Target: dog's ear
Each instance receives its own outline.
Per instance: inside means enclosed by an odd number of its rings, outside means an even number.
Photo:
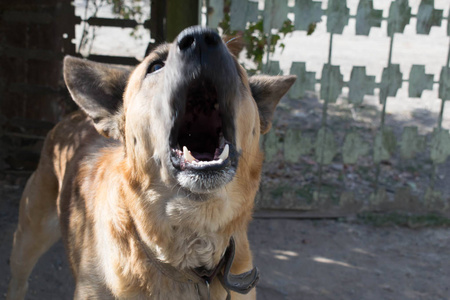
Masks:
[[[249,78],[249,83],[253,97],[257,104],[259,112],[261,133],[264,134],[268,132],[272,125],[272,119],[276,106],[283,96],[293,84],[297,77],[294,75],[280,76],[258,75]]]
[[[87,114],[93,121],[98,132],[107,137],[119,139],[121,136],[121,117],[120,113],[122,109],[123,101],[123,95],[131,70],[127,68],[99,63],[69,56],[66,56],[64,60],[64,80],[73,99]]]

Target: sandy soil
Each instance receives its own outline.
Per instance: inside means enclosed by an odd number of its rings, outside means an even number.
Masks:
[[[429,300],[450,299],[450,228],[423,228],[415,229],[391,226],[387,227],[377,227],[350,220],[306,220],[284,219],[264,219],[256,218],[251,224],[249,234],[254,255],[255,265],[259,267],[262,275],[258,288],[258,300],[301,299],[315,300],[336,299],[374,300],[387,299],[425,299]],[[59,242],[41,258],[31,276],[27,299],[71,299],[74,291],[73,282],[61,242]],[[16,226],[19,197],[22,189],[22,182],[17,184],[4,181],[0,183],[0,297],[5,297],[9,275],[8,258],[11,250],[12,236]]]

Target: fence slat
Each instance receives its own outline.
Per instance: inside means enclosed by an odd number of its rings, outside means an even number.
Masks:
[[[432,90],[433,86],[434,76],[429,74],[425,73],[425,65],[413,65],[410,72],[409,81],[409,97],[421,97],[422,93],[425,89],[428,90]]]
[[[89,25],[94,26],[104,26],[111,27],[130,28],[135,28],[135,27],[140,24],[135,20],[127,19],[115,19],[107,18],[91,17],[86,21]]]
[[[377,10],[373,8],[373,0],[361,0],[358,6],[356,18],[356,35],[369,35],[371,27],[381,27],[382,16],[383,10]]]
[[[354,164],[357,162],[358,158],[364,156],[368,154],[370,150],[370,146],[365,142],[363,140],[357,132],[351,132],[346,135],[342,149],[343,161],[346,164]]]
[[[390,64],[389,66],[383,69],[382,77],[380,85],[380,103],[384,103],[387,97],[396,97],[397,91],[401,88],[403,81],[402,73],[400,71],[400,66],[397,64]]]
[[[307,31],[311,25],[320,22],[322,18],[323,12],[321,7],[321,3],[310,0],[297,0],[293,9],[295,16],[294,26],[295,30],[300,30]]]
[[[356,104],[361,104],[363,100],[365,95],[373,95],[375,87],[376,87],[375,76],[366,76],[366,67],[355,66],[352,70],[350,80],[348,85],[349,87],[349,102]]]
[[[22,48],[14,47],[8,45],[4,45],[2,50],[0,47],[0,53],[6,56],[11,57],[20,58],[26,60],[32,59],[39,60],[47,60],[45,61],[54,60],[58,60],[62,59],[63,55],[62,53],[54,52],[49,50],[37,49]]]
[[[208,15],[208,25],[212,28],[216,28],[220,25],[219,24],[223,19],[224,15],[223,11],[224,7],[224,1],[222,0],[209,0]],[[234,0],[232,3],[233,6],[233,2],[236,2]]]
[[[258,2],[250,2],[246,0],[242,1],[237,1],[235,0],[231,2],[230,13],[230,26],[231,30],[245,30],[247,22],[256,22],[258,14]]]
[[[447,158],[450,154],[450,135],[448,130],[436,129],[433,133],[431,140],[430,147],[430,157],[432,161],[436,164],[440,164],[446,161]]]
[[[301,156],[309,154],[313,147],[313,142],[312,144],[311,138],[303,135],[300,130],[287,129],[284,139],[284,158],[287,162],[294,163],[298,162]]]
[[[287,18],[287,14],[289,10],[287,4],[287,0],[265,0],[265,7],[263,16],[264,20],[263,28],[265,33],[270,33],[272,28],[281,28],[284,22]]]
[[[321,88],[320,92],[321,98],[330,103],[334,103],[337,99],[341,92],[344,84],[343,77],[340,71],[340,67],[327,64],[323,65],[322,73],[323,75],[321,81]]]
[[[132,57],[112,56],[90,54],[87,58],[87,59],[92,60],[98,62],[114,64],[128,65],[133,66],[138,64],[139,62],[136,58]]]
[[[426,145],[426,141],[425,136],[418,135],[418,128],[415,126],[411,127],[407,127],[403,128],[403,131],[400,142],[400,152],[403,159],[411,159],[416,156],[416,154],[420,153],[425,150]]]
[[[388,36],[392,37],[394,33],[403,33],[404,30],[407,24],[409,24],[411,16],[411,8],[409,5],[408,0],[397,0],[392,2],[390,6],[389,12],[388,23]]]
[[[329,0],[328,5],[327,14],[327,32],[337,34],[342,34],[344,28],[348,23],[350,14],[349,13],[349,9],[346,4],[346,1],[338,0]]]
[[[52,22],[54,18],[50,13],[44,12],[21,11],[5,11],[2,16],[3,20],[9,22],[20,22],[29,23],[44,24],[48,24]]]
[[[378,131],[374,143],[374,148],[373,159],[375,163],[379,163],[382,161],[389,160],[394,152],[397,146],[396,138],[391,128],[385,127],[383,129]]]
[[[315,72],[306,72],[306,63],[302,62],[293,62],[291,66],[290,73],[292,75],[297,75],[297,80],[291,88],[289,92],[289,96],[295,99],[299,99],[305,95],[306,91],[314,91],[315,89],[316,78]]]
[[[438,10],[434,9],[434,0],[422,0],[419,9],[417,16],[417,20],[416,29],[418,34],[429,34],[432,26],[441,26],[441,22],[443,15],[443,10]]]
[[[442,67],[440,74],[439,87],[439,97],[443,100],[450,100],[450,68],[448,67]]]
[[[332,130],[323,126],[318,132],[315,147],[315,154],[316,152],[315,160],[323,165],[327,165],[331,163],[334,157],[338,151],[334,134]]]

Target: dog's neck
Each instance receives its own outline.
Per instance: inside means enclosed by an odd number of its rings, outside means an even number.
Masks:
[[[254,193],[250,193],[238,180],[234,180],[228,185],[202,201],[197,198],[192,199],[188,193],[184,194],[179,190],[161,182],[155,182],[143,185],[132,180],[133,176],[124,172],[122,176],[122,183],[117,191],[110,191],[118,203],[111,204],[114,208],[111,213],[117,214],[117,225],[127,223],[131,226],[135,226],[143,242],[151,249],[158,259],[169,264],[178,269],[192,269],[200,267],[212,270],[219,262],[222,255],[227,247],[231,236],[239,237],[238,248],[247,243],[245,232],[252,213]],[[115,231],[125,235],[130,230],[119,228]],[[128,199],[125,203],[119,199]],[[123,236],[124,241],[129,238],[127,236]],[[121,167],[126,168],[126,161]],[[125,223],[123,218],[129,219]],[[231,195],[230,190],[235,192]]]
[[[159,260],[169,264],[178,269],[193,269],[199,267],[203,267],[207,269],[212,269],[217,265],[229,242],[233,230],[226,225],[234,218],[231,214],[227,216],[225,212],[233,210],[227,207],[229,201],[220,197],[203,202],[197,202],[181,197],[168,197],[168,199],[161,199],[163,195],[154,191],[150,193],[141,193],[134,206],[128,208],[130,216],[143,242],[155,255]]]

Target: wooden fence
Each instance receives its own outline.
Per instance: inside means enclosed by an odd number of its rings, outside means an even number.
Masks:
[[[328,60],[323,64],[320,78],[307,68],[311,61],[293,61],[288,73],[297,75],[298,79],[288,95],[292,101],[286,101],[277,112],[274,129],[264,138],[262,145],[266,153],[266,168],[258,202],[259,208],[304,210],[314,214],[321,213],[336,215],[365,211],[404,210],[410,212],[438,212],[449,214],[450,191],[448,187],[450,144],[450,133],[442,125],[446,100],[450,100],[450,70],[448,57],[439,75],[426,73],[425,65],[413,65],[409,74],[402,74],[399,64],[393,63],[392,58],[395,42],[404,32],[406,26],[414,19],[416,35],[427,37],[431,29],[446,26],[447,37],[450,33],[449,13],[435,8],[433,0],[421,0],[416,14],[412,14],[408,0],[396,0],[391,2],[388,10],[375,9],[371,0],[349,1],[356,5],[356,14],[351,14],[347,2],[343,0],[314,1],[310,0],[264,0],[264,10],[258,10],[258,2],[232,0],[230,8],[230,26],[232,30],[245,30],[249,24],[263,18],[264,32],[269,35],[277,31],[289,17],[297,32],[305,32],[313,26],[325,23],[323,34],[316,31],[311,36],[311,41],[316,34],[328,39]],[[341,40],[346,38],[343,33],[352,18],[354,22],[354,36],[366,36],[369,40],[371,29],[382,26],[389,41],[386,51],[387,62],[378,81],[376,74],[367,74],[366,66],[353,66],[349,80],[345,80],[339,65],[333,64],[334,57],[343,55],[335,51],[334,40],[338,35]],[[397,90],[407,85],[410,98],[420,98],[424,90],[438,89],[438,97],[441,104],[440,110],[435,119],[435,129],[430,133],[422,133],[417,126],[407,126],[391,121],[392,117],[386,113],[387,104],[396,101]],[[211,0],[209,4],[215,7],[208,23],[215,27],[223,17],[223,0]],[[346,113],[355,109],[369,116],[371,108],[375,113],[368,122],[357,121]],[[280,63],[286,58],[281,54],[278,61],[269,60],[265,68],[272,74],[281,74]],[[365,103],[368,95],[377,95],[379,103],[371,106]],[[301,112],[307,108],[313,112],[304,118],[295,117],[295,111]],[[300,45],[286,44],[285,52],[296,53],[292,48]],[[425,111],[428,98],[421,100]],[[315,101],[311,95],[319,96],[320,102]],[[313,118],[318,119],[314,125],[309,124]],[[308,44],[308,36],[302,39]],[[370,49],[365,55],[370,58]]]

